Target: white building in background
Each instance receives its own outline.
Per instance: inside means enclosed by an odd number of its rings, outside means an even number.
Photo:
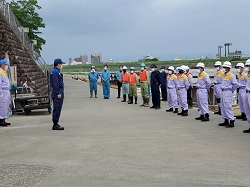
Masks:
[[[177,61],[182,60],[179,56],[177,56],[173,58],[175,59],[173,60]]]
[[[99,53],[97,53],[91,54],[91,64],[95,64],[103,62],[102,61],[102,56],[101,52]]]

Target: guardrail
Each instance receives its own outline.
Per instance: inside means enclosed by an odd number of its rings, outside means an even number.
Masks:
[[[22,42],[24,46],[30,54],[33,59],[44,73],[46,73],[47,69],[47,64],[39,54],[34,50],[34,46],[32,41],[29,39],[28,35],[25,31],[25,30],[15,16],[10,7],[9,3],[8,3],[4,0],[0,0],[0,13],[4,16],[6,20],[9,24],[11,28],[19,38]]]

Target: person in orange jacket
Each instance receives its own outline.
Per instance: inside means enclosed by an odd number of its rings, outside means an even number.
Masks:
[[[120,102],[126,102],[127,94],[129,98],[129,81],[130,75],[127,71],[127,67],[125,66],[123,67],[122,80],[121,78],[122,84],[123,100]]]
[[[136,73],[135,72],[135,68],[133,67],[130,68],[130,73],[129,88],[129,100],[128,104],[133,104],[133,96],[135,99],[135,104],[137,104],[137,86],[139,83],[139,79]]]

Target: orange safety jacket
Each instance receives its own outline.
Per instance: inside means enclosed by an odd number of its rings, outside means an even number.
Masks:
[[[142,71],[141,69],[140,74],[140,80],[143,81],[148,81],[147,78],[147,70],[146,69]]]
[[[137,82],[137,76],[134,72],[133,74],[130,74],[130,79],[129,83],[132,84],[136,84]]]
[[[130,76],[128,72],[124,73],[122,73],[122,79],[121,79],[123,83],[129,83],[130,79]]]

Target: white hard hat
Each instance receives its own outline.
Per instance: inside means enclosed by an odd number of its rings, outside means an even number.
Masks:
[[[180,69],[180,67],[177,67],[176,69],[177,73]]]
[[[223,63],[223,67],[232,68],[231,62],[227,61]]]
[[[245,64],[245,66],[250,66],[250,59],[248,59]]]
[[[171,66],[167,69],[170,70],[174,71],[174,67],[172,66]]]
[[[196,65],[196,68],[205,68],[205,67],[204,63],[200,62]]]
[[[185,66],[181,66],[181,68],[180,66],[178,70],[180,71],[181,70],[185,71]]]
[[[235,67],[235,68],[240,67],[244,68],[244,64],[242,63],[238,63]]]
[[[190,69],[189,66],[185,66],[186,70],[189,70]]]
[[[127,67],[125,66],[123,66],[123,70],[127,70]]]
[[[214,67],[221,66],[222,66],[222,63],[219,61],[215,62],[215,63]]]

